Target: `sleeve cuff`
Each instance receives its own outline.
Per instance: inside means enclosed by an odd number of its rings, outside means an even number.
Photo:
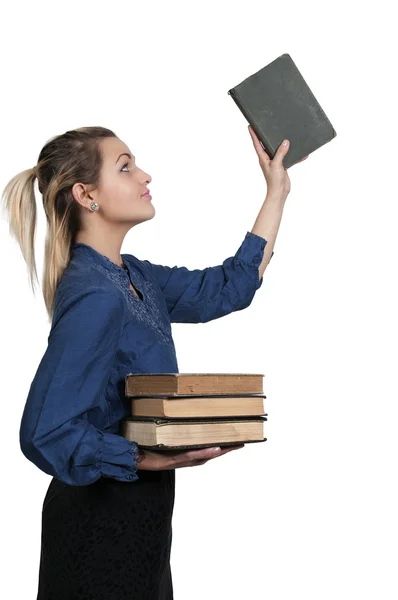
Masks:
[[[264,251],[267,241],[262,237],[248,230],[242,244],[237,253],[236,258],[242,263],[244,263],[250,267],[254,267],[250,270],[256,279],[255,287],[256,291],[260,288],[263,282],[263,277],[258,278],[258,268],[263,260]],[[269,260],[271,260],[274,253],[273,251]]]
[[[264,251],[267,241],[262,237],[249,231],[247,231],[243,242],[237,254],[237,258],[242,262],[244,262],[252,266],[258,267],[261,263],[263,257]]]
[[[134,481],[138,479],[137,468],[137,457],[138,447],[136,443],[128,440],[120,435],[102,431],[103,438],[102,451],[100,454],[100,468],[102,476],[112,478],[121,481]]]

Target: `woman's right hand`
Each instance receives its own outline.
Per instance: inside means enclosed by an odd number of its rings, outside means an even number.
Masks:
[[[185,467],[190,467],[205,464],[207,461],[227,453],[244,447],[244,444],[238,444],[232,447],[218,447],[217,452],[214,447],[190,450],[178,451],[168,451],[158,452],[148,451],[147,449],[139,448],[140,454],[144,458],[137,463],[137,470],[167,470]]]
[[[283,165],[283,159],[288,152],[290,145],[290,140],[285,147],[282,142],[277,149],[273,159],[267,154],[250,124],[248,127],[256,153],[258,157],[260,166],[267,183],[267,194],[272,195],[280,195],[285,200],[290,192],[290,179],[287,172]],[[298,162],[304,161],[308,155],[299,160]]]

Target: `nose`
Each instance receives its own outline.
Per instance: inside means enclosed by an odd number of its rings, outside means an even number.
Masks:
[[[152,178],[149,174],[144,171],[142,171],[144,175],[144,180],[146,183],[150,183],[152,180]]]

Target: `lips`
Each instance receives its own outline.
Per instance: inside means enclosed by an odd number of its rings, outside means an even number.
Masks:
[[[148,190],[143,194],[142,195],[142,196],[146,196],[150,195],[150,190]]]

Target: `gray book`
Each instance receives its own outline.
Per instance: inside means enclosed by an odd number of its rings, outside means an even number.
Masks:
[[[245,118],[252,127],[268,155],[273,159],[276,151],[285,137],[290,140],[290,147],[283,161],[283,166],[287,169],[334,138],[337,134],[329,120],[289,54],[285,53],[228,91]]]

